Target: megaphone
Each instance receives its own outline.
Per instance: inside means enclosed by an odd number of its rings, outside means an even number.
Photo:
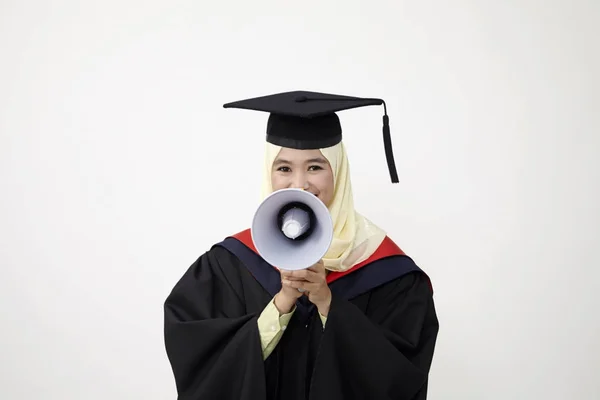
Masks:
[[[255,213],[251,228],[251,236],[257,251],[269,264],[282,270],[297,270],[309,268],[320,260],[327,252],[333,239],[333,222],[328,209],[324,203],[311,193],[300,189],[291,188],[278,190],[272,193],[263,200]]]

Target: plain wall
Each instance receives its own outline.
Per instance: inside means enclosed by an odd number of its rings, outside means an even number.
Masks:
[[[0,1],[0,399],[175,399],[174,382],[164,349],[162,304],[172,287],[190,264],[214,243],[249,226],[258,202],[266,114],[221,108],[228,101],[283,91],[301,89],[386,99],[400,183],[390,184],[381,137],[381,106],[340,113],[351,162],[357,209],[382,227],[432,277],[441,329],[430,378],[430,399],[557,399],[599,400],[600,394],[599,229],[600,62],[600,4],[596,1],[316,1],[295,2],[103,1]]]

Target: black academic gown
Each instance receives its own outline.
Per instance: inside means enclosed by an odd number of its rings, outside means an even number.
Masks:
[[[196,261],[184,274],[165,301],[165,343],[180,400],[351,400],[355,399],[392,400],[426,400],[428,374],[432,360],[438,329],[430,281],[426,274],[388,238],[372,258],[345,273],[330,273],[328,279],[333,298],[324,329],[316,309],[304,296],[297,302],[297,308],[277,347],[267,359],[263,358],[257,320],[266,305],[281,288],[280,274],[256,253],[249,238],[249,232],[245,231],[216,245]]]

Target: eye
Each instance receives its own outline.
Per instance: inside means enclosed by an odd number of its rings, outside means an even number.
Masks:
[[[277,167],[277,171],[284,172],[290,172],[290,168],[286,166],[282,166],[278,168]]]
[[[322,170],[324,169],[320,166],[318,165],[314,165],[309,167],[309,171],[313,171]]]

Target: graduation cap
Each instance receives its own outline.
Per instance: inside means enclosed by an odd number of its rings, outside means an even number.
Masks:
[[[305,91],[293,91],[243,100],[224,104],[223,108],[234,108],[267,112],[270,113],[267,125],[267,141],[278,146],[299,149],[316,149],[330,147],[342,141],[342,131],[340,122],[336,112],[365,106],[384,105],[383,129],[384,148],[391,179],[393,183],[398,183],[398,178],[394,160],[386,105],[382,99],[353,97]]]

